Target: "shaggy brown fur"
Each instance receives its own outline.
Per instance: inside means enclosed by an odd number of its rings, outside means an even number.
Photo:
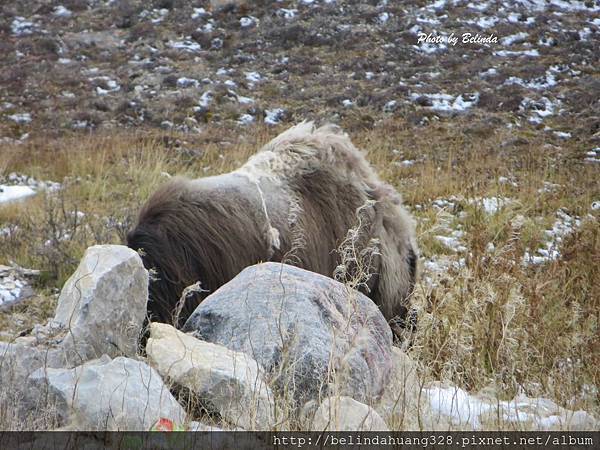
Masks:
[[[173,312],[184,288],[198,281],[207,293],[213,292],[231,279],[244,268],[262,261],[284,261],[327,276],[339,271],[341,262],[344,276],[352,278],[357,270],[366,271],[359,258],[351,255],[368,255],[368,275],[357,286],[374,300],[388,320],[403,324],[407,311],[407,299],[412,291],[416,274],[417,251],[412,220],[402,206],[399,194],[378,178],[363,156],[337,127],[331,125],[315,128],[312,123],[303,122],[281,134],[264,147],[236,172],[194,180],[175,178],[159,188],[142,209],[137,225],[128,235],[128,246],[141,252],[146,267],[153,270],[156,278],[151,282],[149,308],[153,320],[173,322]],[[177,325],[181,326],[203,297],[204,293],[185,300]],[[344,239],[354,247],[349,252],[337,251]],[[369,246],[378,250],[368,253]]]

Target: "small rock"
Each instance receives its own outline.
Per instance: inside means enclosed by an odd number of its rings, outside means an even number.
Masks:
[[[107,356],[103,357],[72,369],[62,369],[42,368],[33,373],[28,380],[31,386],[31,391],[46,399],[46,403],[55,405],[60,421],[80,430],[117,431],[148,431],[160,418],[166,418],[177,424],[184,424],[186,416],[185,412],[167,388],[156,371],[143,362],[121,357],[111,360]]]
[[[149,360],[162,376],[181,386],[188,388],[197,395],[199,399],[207,403],[209,409],[214,409],[229,422],[247,430],[270,429],[273,422],[272,394],[263,380],[261,371],[257,363],[246,354],[229,350],[222,346],[202,341],[181,332],[169,325],[160,323],[152,323],[150,327],[150,337],[147,343],[146,349]]]
[[[313,419],[311,429],[314,431],[389,431],[388,427],[384,421],[375,410],[364,404],[356,401],[349,397],[341,396],[339,397],[328,397],[318,408]]]

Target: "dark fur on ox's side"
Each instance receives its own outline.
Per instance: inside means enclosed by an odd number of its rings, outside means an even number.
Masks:
[[[340,253],[336,251],[351,229],[357,226],[359,207],[362,217],[358,237],[354,242],[358,251],[375,241],[379,251],[369,259],[368,275],[361,289],[374,300],[388,320],[403,324],[406,317],[408,297],[412,291],[416,275],[417,250],[412,220],[402,207],[399,193],[380,180],[361,154],[340,130],[330,125],[315,129],[312,123],[302,123],[281,134],[262,149],[237,171],[222,175],[194,180],[176,178],[162,185],[141,210],[137,224],[128,236],[128,246],[141,252],[145,267],[154,272],[150,287],[149,311],[151,319],[172,323],[174,311],[185,287],[199,281],[204,292],[186,299],[176,325],[181,326],[205,295],[214,291],[237,275],[244,267],[263,261],[284,261],[331,277],[340,263]],[[345,261],[349,267],[353,261]]]

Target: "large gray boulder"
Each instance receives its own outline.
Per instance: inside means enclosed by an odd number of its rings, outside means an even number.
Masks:
[[[123,357],[119,357],[113,360],[105,356],[72,369],[40,368],[29,377],[30,394],[37,399],[43,399],[47,405],[51,405],[55,408],[61,425],[66,425],[73,429],[107,431],[147,431],[161,418],[169,419],[177,424],[183,424],[186,419],[186,413],[164,384],[159,374],[146,363]]]
[[[192,333],[200,339],[223,345],[232,350],[245,352],[259,362],[269,374],[273,385],[300,405],[309,400],[326,396],[333,392],[368,402],[379,397],[387,383],[392,365],[391,355],[392,333],[385,319],[375,304],[367,297],[330,278],[288,265],[277,263],[265,263],[246,268],[236,277],[204,300],[186,322],[183,331]]]
[[[258,364],[247,354],[230,350],[223,346],[202,341],[181,332],[169,325],[160,323],[152,323],[150,327],[150,337],[147,343],[146,350],[150,364],[166,379],[175,384],[187,388],[199,398],[207,409],[215,411],[229,423],[247,430],[269,430],[273,424],[273,395],[263,379],[262,372]]]

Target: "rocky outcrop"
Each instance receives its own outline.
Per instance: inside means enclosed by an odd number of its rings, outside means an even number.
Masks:
[[[332,385],[343,394],[359,400],[376,398],[381,395],[390,375],[392,335],[389,326],[377,307],[369,298],[327,277],[288,265],[276,263],[266,263],[249,267],[202,302],[184,325],[183,330],[201,339],[223,345],[230,349],[247,353],[263,366],[279,391],[302,403],[328,394]]]
[[[106,356],[72,369],[40,368],[29,377],[30,395],[54,407],[61,424],[80,430],[122,431],[126,430],[147,431],[162,417],[182,425],[186,419],[186,413],[164,384],[159,374],[145,363],[124,357],[119,357],[113,360]]]
[[[230,350],[223,346],[202,341],[185,334],[166,324],[152,323],[150,327],[150,337],[147,343],[146,350],[150,362],[164,378],[193,392],[206,409],[214,411],[231,424],[249,430],[269,429],[273,423],[273,396],[263,379],[262,372],[257,363],[246,354]]]
[[[72,368],[103,355],[114,357],[123,355],[133,357],[137,354],[138,340],[146,314],[148,275],[137,253],[126,247],[115,245],[91,246],[86,252],[77,270],[66,283],[60,295],[55,317],[43,326],[37,325],[29,335],[18,338],[13,343],[0,343],[0,385],[13,387],[13,391],[20,391],[24,386],[24,382],[31,373],[40,368]]]

